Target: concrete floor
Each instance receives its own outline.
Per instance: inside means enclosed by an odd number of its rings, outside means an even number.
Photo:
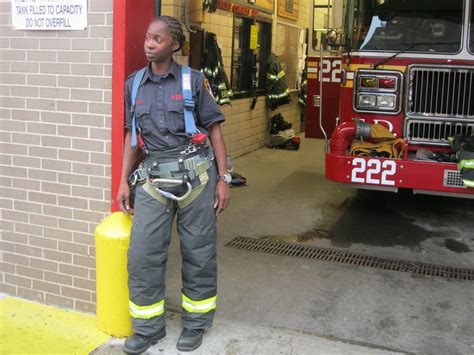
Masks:
[[[323,141],[305,139],[299,151],[262,149],[234,160],[234,170],[248,179],[248,187],[233,188],[231,207],[218,218],[219,280],[219,303],[216,322],[233,322],[248,327],[311,336],[353,346],[421,354],[474,354],[474,287],[471,281],[458,281],[334,263],[238,250],[225,245],[234,238],[240,236],[271,239],[359,251],[371,255],[474,268],[474,252],[456,252],[447,248],[446,240],[451,239],[469,250],[474,250],[474,202],[470,201],[429,196],[359,192],[328,181],[324,177]],[[178,239],[173,237],[168,265],[167,296],[168,309],[180,310],[180,260]],[[325,353],[309,346],[306,351],[297,350],[289,352],[283,348],[281,353],[302,354]],[[248,339],[237,336],[235,346],[244,345]]]

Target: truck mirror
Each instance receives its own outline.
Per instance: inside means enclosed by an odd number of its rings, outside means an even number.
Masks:
[[[335,30],[336,29],[332,29],[325,33],[324,39],[325,43],[330,47],[337,47],[341,46],[342,42],[342,35]]]

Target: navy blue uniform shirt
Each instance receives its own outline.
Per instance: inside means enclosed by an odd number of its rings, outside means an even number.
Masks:
[[[152,151],[164,151],[188,144],[189,138],[185,135],[184,112],[184,104],[182,91],[181,66],[172,60],[169,72],[163,76],[159,76],[152,73],[150,63],[145,73],[137,95],[135,111],[137,120],[146,148]],[[205,85],[205,77],[200,71],[192,70],[191,77],[191,86],[193,90],[193,100],[195,104],[194,114],[197,127],[206,129],[215,123],[223,122],[225,119],[219,107]],[[130,113],[132,84],[136,71],[127,78],[125,85],[125,128],[130,130],[132,126],[132,118]]]

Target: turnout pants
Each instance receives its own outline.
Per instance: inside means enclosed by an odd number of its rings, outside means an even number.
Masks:
[[[216,168],[212,165],[208,170],[209,180],[196,198],[189,204],[182,208],[175,202],[162,203],[153,197],[141,186],[137,187],[130,245],[128,253],[128,265],[130,301],[130,309],[133,332],[145,335],[154,334],[165,325],[165,275],[169,244],[171,239],[173,219],[177,216],[177,230],[179,235],[182,258],[182,325],[187,328],[204,329],[211,327],[216,307],[217,281],[216,236],[216,218],[214,206],[216,179]]]

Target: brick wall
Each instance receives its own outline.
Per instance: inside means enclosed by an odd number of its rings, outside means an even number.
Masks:
[[[38,301],[93,312],[95,302],[95,285],[94,230],[96,225],[110,210],[110,160],[112,29],[112,0],[89,1],[88,28],[83,31],[14,31],[11,27],[10,0],[1,0],[0,5],[0,38],[1,44],[0,67],[0,140],[0,189],[2,230],[1,247],[1,291]]]
[[[95,312],[95,263],[94,232],[96,225],[110,212],[112,27],[112,12],[113,0],[89,1],[88,26],[85,31],[15,31],[11,29],[10,0],[0,0],[0,207],[1,230],[0,249],[0,291],[33,300],[90,312]],[[300,110],[294,93],[293,102],[272,113],[267,109],[265,97],[261,96],[254,110],[250,111],[250,99],[233,100],[232,105],[222,107],[227,120],[223,129],[229,152],[236,157],[264,146],[268,140],[268,128],[269,116],[281,111],[286,120],[292,122],[296,131],[300,130]],[[207,30],[217,33],[227,71],[230,74],[232,14],[219,10],[208,16]],[[163,0],[162,13],[180,18],[184,10],[183,0]],[[308,7],[301,5],[298,26],[306,27],[309,20]],[[178,62],[187,64],[187,57],[176,56]]]

